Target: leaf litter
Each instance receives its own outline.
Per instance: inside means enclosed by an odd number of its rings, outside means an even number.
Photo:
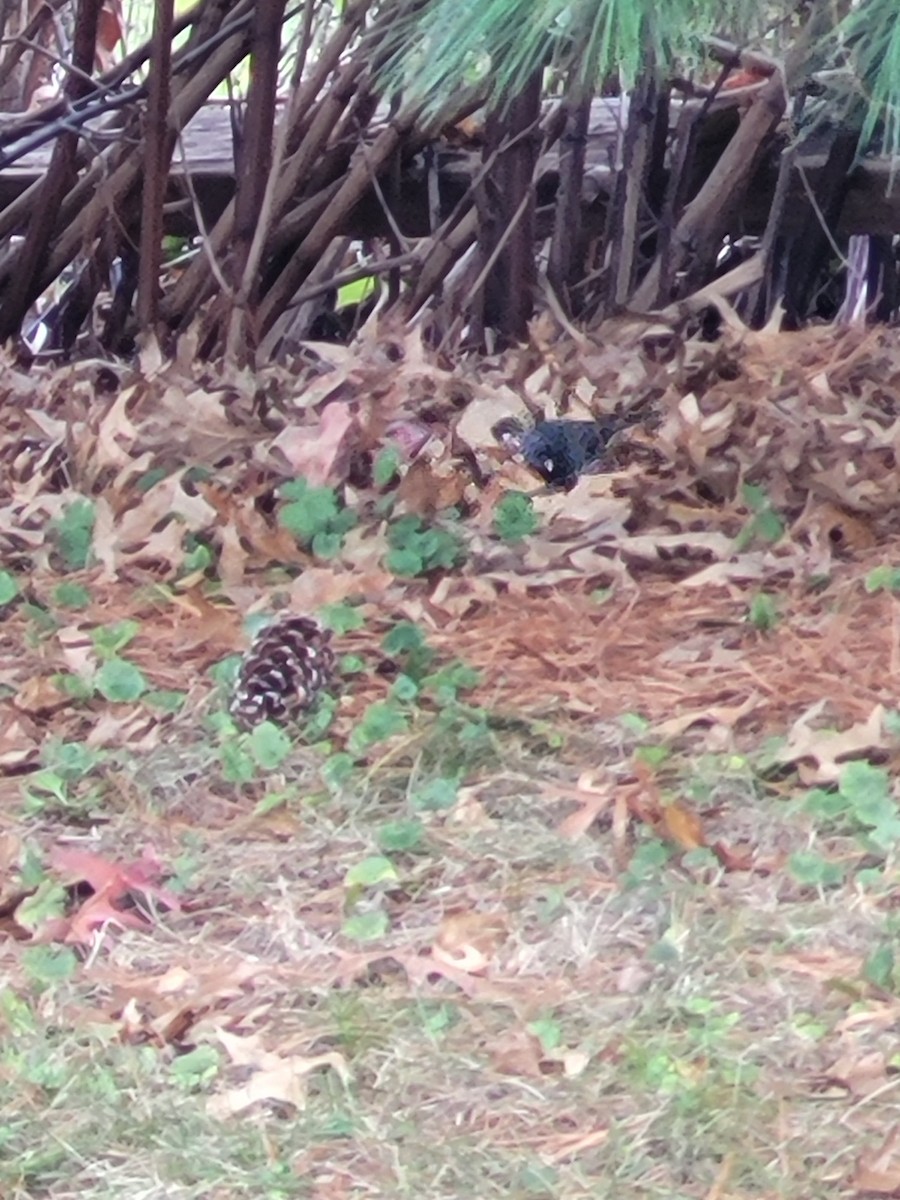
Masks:
[[[171,1059],[208,1044],[223,1055],[205,1110],[225,1123],[242,1113],[320,1110],[331,1093],[327,1075],[359,1094],[386,1139],[400,1135],[379,1097],[405,1093],[404,1065],[417,1060],[415,1115],[424,1144],[454,1133],[460,1157],[435,1195],[466,1195],[464,1158],[483,1181],[495,1159],[561,1171],[554,1194],[580,1195],[603,1175],[703,1194],[770,1195],[768,1181],[735,1153],[750,1114],[780,1138],[786,1103],[799,1146],[820,1144],[790,1092],[820,1078],[848,1094],[846,1151],[815,1185],[888,1195],[896,1186],[893,1150],[878,1133],[893,1068],[878,1014],[888,976],[867,983],[866,962],[892,893],[865,901],[811,887],[786,870],[791,856],[814,840],[827,866],[866,859],[846,833],[827,838],[777,812],[800,788],[833,785],[853,759],[891,765],[900,622],[893,588],[900,356],[886,331],[751,332],[730,324],[713,343],[656,328],[624,318],[572,343],[538,320],[526,349],[448,366],[404,330],[367,331],[353,351],[312,344],[295,363],[222,379],[202,363],[159,363],[145,376],[130,367],[81,363],[58,370],[2,368],[0,545],[25,599],[7,606],[0,632],[0,835],[7,875],[0,898],[0,972],[23,988],[22,953],[55,942],[85,952],[84,982],[59,995],[58,1022],[110,1024],[124,1043],[149,1044]],[[413,776],[428,749],[428,712],[366,761],[373,800],[334,794],[314,807],[265,805],[263,784],[223,785],[208,730],[226,700],[209,672],[246,647],[245,618],[283,608],[312,613],[352,600],[365,624],[337,638],[343,651],[381,665],[347,681],[330,735],[340,751],[370,706],[387,700],[397,669],[379,643],[399,619],[417,622],[440,663],[460,659],[481,673],[466,701],[528,728],[565,731],[559,753],[500,756],[469,771],[452,807],[419,816],[429,853],[401,859],[397,883],[355,902],[387,914],[376,948],[361,949],[345,936],[347,871],[372,851],[369,824],[395,820],[397,778]],[[584,476],[569,493],[549,492],[495,438],[498,421],[602,417],[615,411],[642,414],[601,474]],[[466,559],[410,580],[390,571],[386,496],[394,514],[429,521],[456,507]],[[283,487],[302,474],[310,486],[336,489],[360,519],[330,558],[321,558],[276,519]],[[73,800],[63,771],[54,802],[23,812],[22,796],[42,783],[51,741],[109,755],[101,797]],[[128,618],[139,626],[124,652],[152,694],[182,693],[173,710],[103,697],[95,682],[110,653],[97,634]],[[691,1152],[662,1130],[658,1113],[686,1095],[719,1107],[728,1093],[735,1125]],[[538,528],[518,542],[497,534],[497,510],[508,490],[529,493]],[[390,1167],[357,1130],[349,1155],[332,1148],[330,1170],[352,1180],[368,1159],[372,1180],[390,1178]],[[651,852],[671,863],[672,908],[663,916],[634,865]],[[298,748],[289,777],[303,795],[324,796],[315,750]],[[740,1110],[728,1055],[756,1061],[756,1108]],[[763,775],[768,818],[741,767],[774,737]],[[785,616],[763,631],[750,620],[754,595],[778,595]],[[59,580],[84,588],[85,606],[58,618]],[[778,1166],[780,1194],[810,1194],[797,1184],[791,1150]],[[44,882],[30,881],[25,842],[44,861]],[[854,1014],[860,1037],[842,1043],[839,1024]],[[791,945],[801,913],[813,913],[801,945]],[[817,1040],[802,1031],[797,1012],[824,1028]],[[738,1024],[697,1017],[706,1003]],[[61,883],[63,909],[40,906]],[[396,464],[391,483],[379,482],[380,460]],[[81,525],[69,515],[78,500],[90,507]],[[528,1085],[507,1095],[497,1079]]]

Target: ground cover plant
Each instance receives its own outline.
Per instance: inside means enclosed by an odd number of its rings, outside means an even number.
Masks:
[[[662,354],[659,327],[621,320],[584,339],[538,323],[526,348],[451,367],[411,334],[380,324],[353,349],[313,347],[287,366],[227,375],[195,362],[30,370],[3,361],[0,431],[0,1192],[5,1197],[595,1197],[841,1197],[897,1193],[897,924],[898,578],[895,468],[897,349],[888,331],[752,332],[734,321],[715,343],[673,331]],[[243,654],[260,627],[285,612],[313,617],[331,633],[335,674],[297,724],[240,726],[228,710]],[[549,490],[495,432],[503,419],[584,418],[638,413],[600,467],[567,491]]]

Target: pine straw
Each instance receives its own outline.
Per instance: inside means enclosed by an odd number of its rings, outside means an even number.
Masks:
[[[755,697],[756,703],[743,719],[742,730],[752,735],[781,733],[805,710],[825,697],[829,715],[839,727],[865,718],[877,702],[895,708],[900,687],[900,629],[897,600],[889,593],[867,594],[863,582],[867,573],[887,560],[882,547],[838,570],[824,595],[795,587],[775,596],[784,616],[772,631],[758,633],[749,622],[749,605],[758,588],[742,587],[691,589],[672,581],[646,580],[621,598],[600,605],[582,594],[502,597],[468,617],[450,633],[438,638],[445,648],[484,671],[486,682],[479,695],[483,702],[518,711],[548,714],[561,710],[583,718],[610,719],[630,710],[656,724],[683,713],[710,711],[719,706],[740,706]]]

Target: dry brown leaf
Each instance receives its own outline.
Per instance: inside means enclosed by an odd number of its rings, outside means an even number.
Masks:
[[[580,777],[574,789],[568,789],[561,793],[562,798],[575,800],[579,807],[563,819],[557,827],[557,832],[560,836],[574,840],[588,831],[600,814],[612,804],[615,793],[615,787],[610,781],[596,785],[592,772],[585,772]]]
[[[11,832],[1,832],[0,837],[0,908],[6,908],[20,893],[19,868],[24,860],[25,846],[18,834]]]
[[[458,789],[456,802],[446,817],[447,824],[475,828],[484,828],[491,825],[491,820],[484,806],[479,798],[481,788],[477,786],[463,786]]]
[[[497,950],[508,933],[507,922],[501,913],[456,913],[448,916],[442,921],[431,949],[432,956],[439,963],[470,974],[479,974],[485,972],[495,957]]]
[[[563,996],[568,995],[568,984],[561,979],[505,978],[494,975],[474,974],[434,958],[431,954],[422,955],[395,953],[391,956],[404,970],[413,986],[423,988],[432,985],[437,977],[455,985],[466,996],[484,1003],[507,1005],[524,1018],[529,1019],[560,1002]]]
[[[843,1055],[824,1072],[824,1078],[827,1082],[837,1084],[845,1088],[853,1095],[858,1097],[870,1095],[882,1088],[888,1077],[887,1062],[884,1054],[879,1051],[862,1054],[848,1052]]]
[[[455,426],[456,437],[473,450],[495,449],[498,445],[491,429],[503,418],[514,418],[526,425],[531,424],[531,415],[524,401],[509,388],[485,389],[488,394],[471,400]]]
[[[679,714],[655,726],[655,732],[660,736],[667,738],[678,736],[695,724],[721,724],[731,729],[741,720],[755,710],[762,703],[762,697],[754,691],[741,704],[731,705],[711,705],[708,709]]]
[[[900,1019],[900,1002],[883,1002],[869,1000],[869,1006],[864,1010],[851,1012],[835,1025],[835,1030],[839,1035],[851,1032],[861,1027],[883,1030],[894,1026]]]
[[[850,759],[867,755],[874,750],[885,750],[889,744],[889,739],[883,728],[884,707],[876,704],[865,722],[858,723],[841,732],[812,728],[810,723],[819,717],[827,702],[823,700],[815,704],[796,721],[790,731],[786,744],[776,753],[776,760],[785,764],[796,763],[804,783],[833,783],[839,779],[842,765]]]
[[[42,740],[42,735],[37,724],[24,714],[15,710],[10,702],[0,703],[0,776],[20,772],[28,763],[36,762]]]
[[[86,745],[93,747],[112,746],[128,746],[131,752],[145,752],[152,749],[160,743],[161,729],[158,718],[141,706],[129,707],[120,712],[119,708],[125,706],[116,706],[112,710],[104,711],[95,722],[85,741]]]
[[[97,662],[93,642],[88,631],[80,626],[73,625],[59,628],[56,636],[62,651],[66,667],[69,672],[84,680],[90,680],[95,672]]]
[[[877,541],[871,522],[860,518],[831,502],[817,498],[811,492],[807,504],[790,531],[794,537],[805,532],[819,544],[830,549],[838,546],[845,551],[858,551],[867,549],[875,545]]]
[[[224,522],[219,526],[220,550],[217,567],[219,579],[226,586],[235,586],[243,580],[246,572],[248,557],[238,528],[231,522]]]
[[[764,578],[766,573],[765,555],[761,552],[737,555],[729,561],[722,561],[713,563],[680,581],[680,586],[699,589],[728,584],[732,582],[750,582]]]
[[[250,1068],[253,1072],[245,1083],[210,1098],[207,1109],[212,1115],[221,1118],[237,1115],[258,1102],[269,1100],[289,1105],[299,1110],[305,1107],[308,1075],[326,1066],[334,1071],[345,1086],[349,1084],[351,1077],[345,1058],[335,1051],[309,1057],[300,1055],[282,1056],[264,1049],[260,1036],[239,1037],[223,1029],[216,1029],[215,1034],[235,1065]]]
[[[586,1051],[578,1049],[568,1049],[555,1052],[563,1068],[563,1072],[566,1078],[576,1078],[582,1074],[591,1062],[591,1055]]]
[[[691,530],[680,534],[665,533],[637,535],[621,540],[621,551],[629,561],[640,560],[653,562],[665,557],[671,560],[680,554],[683,560],[678,565],[683,567],[686,551],[720,559],[730,558],[734,548],[733,539],[717,532],[695,531]]]
[[[701,818],[694,812],[676,801],[662,807],[662,824],[667,836],[682,849],[689,851],[706,845]]]
[[[130,452],[138,438],[138,430],[128,415],[128,409],[135,397],[138,388],[133,386],[122,389],[100,419],[97,430],[96,444],[92,449],[97,469],[112,467],[129,469],[132,465],[132,456]]]
[[[333,402],[325,407],[318,426],[313,428],[295,425],[288,425],[272,442],[272,449],[282,455],[294,475],[302,475],[313,487],[340,482],[344,477],[352,446],[359,434],[356,416],[349,403]]]
[[[61,690],[52,677],[46,676],[35,676],[26,680],[16,692],[13,702],[20,711],[31,714],[49,713],[71,703],[71,697]]]
[[[766,875],[771,874],[783,865],[783,858],[763,860],[758,857],[754,847],[731,846],[721,841],[716,841],[709,846],[723,867],[731,871],[750,871]]]
[[[862,1154],[857,1160],[851,1184],[858,1193],[888,1196],[900,1196],[900,1155],[897,1150],[900,1139],[900,1127],[895,1126],[878,1149]]]
[[[586,475],[581,477],[572,489],[567,492],[550,492],[533,498],[534,511],[542,518],[547,529],[547,541],[554,541],[565,537],[562,521],[572,522],[572,533],[576,533],[575,526],[583,539],[586,535],[585,525],[597,530],[603,527],[621,528],[631,512],[631,503],[628,499],[614,497],[611,493],[611,477],[602,475]]]
[[[291,606],[298,612],[314,611],[328,604],[338,603],[353,595],[361,595],[368,601],[374,601],[387,595],[389,588],[395,581],[393,576],[376,566],[367,566],[357,562],[353,571],[342,568],[310,566],[290,585]]]
[[[163,368],[163,357],[159,342],[154,334],[143,332],[138,336],[139,356],[139,366],[142,377],[147,380],[151,380],[158,376]]]
[[[471,482],[464,467],[447,457],[431,458],[423,454],[411,464],[402,479],[397,491],[397,498],[405,510],[421,516],[431,516],[440,511],[456,506],[462,501]]]
[[[535,1078],[541,1077],[543,1073],[541,1067],[542,1056],[539,1040],[522,1028],[514,1028],[491,1041],[489,1048],[490,1060],[495,1070],[501,1074]]]

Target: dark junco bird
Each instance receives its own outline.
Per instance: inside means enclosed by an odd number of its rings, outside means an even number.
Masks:
[[[612,438],[633,421],[618,419],[603,421],[555,419],[540,422],[529,430],[524,430],[515,422],[507,421],[494,429],[497,438],[513,452],[521,453],[526,463],[551,487],[568,490],[575,485],[580,475],[599,465]]]
[[[572,420],[550,420],[539,423],[522,437],[521,451],[527,464],[539,474],[547,485],[569,490],[585,470],[599,463],[614,430],[592,421]]]

